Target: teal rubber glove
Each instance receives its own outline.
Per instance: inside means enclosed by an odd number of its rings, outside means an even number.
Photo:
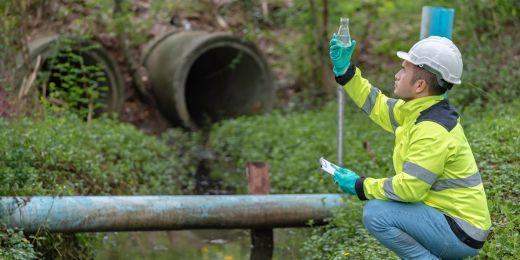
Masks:
[[[334,182],[340,187],[343,192],[348,193],[352,195],[357,195],[355,188],[355,184],[356,182],[360,177],[354,172],[350,170],[345,168],[337,167],[335,172],[334,173]]]
[[[351,46],[349,47],[344,46],[342,42],[338,38],[335,33],[329,43],[330,49],[330,53],[329,51],[331,61],[334,66],[333,69],[335,75],[340,76],[344,74],[350,65],[352,55],[355,49],[356,45],[356,41],[354,40],[351,41]]]

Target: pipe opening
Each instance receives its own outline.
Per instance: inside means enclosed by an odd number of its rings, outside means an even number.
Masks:
[[[115,87],[110,85],[108,73],[99,62],[91,55],[87,52],[80,50],[61,50],[45,60],[42,65],[42,70],[40,74],[40,79],[44,81],[41,92],[53,106],[69,106],[73,109],[80,112],[92,109],[96,116],[106,109],[110,94],[109,89]]]
[[[39,57],[41,57],[41,65],[38,72],[37,78],[40,89],[31,93],[32,97],[39,98],[37,95],[45,96],[48,104],[57,107],[67,107],[76,112],[82,117],[87,118],[98,115],[102,112],[119,112],[124,98],[122,78],[115,62],[99,43],[81,37],[67,36],[48,36],[50,37],[39,38],[29,43],[29,58],[34,66]]]
[[[206,125],[226,117],[231,117],[243,114],[251,113],[262,108],[263,104],[258,100],[258,96],[265,92],[265,79],[260,66],[257,61],[246,52],[237,48],[230,46],[211,48],[199,56],[190,68],[186,83],[185,97],[188,110],[191,117],[197,125]]]
[[[255,45],[225,33],[210,33],[193,31],[167,34],[150,43],[145,53],[143,61],[149,73],[150,82],[159,108],[164,115],[175,125],[180,125],[194,130],[225,118],[271,111],[274,97],[274,87],[268,63],[265,58]]]

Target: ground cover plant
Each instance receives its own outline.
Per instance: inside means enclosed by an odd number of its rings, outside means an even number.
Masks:
[[[197,137],[175,130],[164,133],[160,138],[146,135],[131,125],[121,123],[107,117],[95,118],[89,124],[74,114],[58,116],[48,115],[40,119],[25,119],[0,122],[0,196],[21,196],[44,195],[60,196],[65,195],[144,195],[153,194],[160,195],[191,193],[194,187],[194,176],[198,160],[197,153]],[[49,258],[63,257],[86,258],[91,256],[100,238],[95,235],[75,234],[77,235],[48,234],[44,232],[21,239],[19,230],[7,230],[2,227],[0,233],[0,257],[25,259],[34,256]]]
[[[244,163],[250,161],[266,161],[270,166],[272,193],[305,193],[340,192],[329,177],[318,170],[318,157],[335,160],[336,122],[335,86],[327,59],[327,43],[341,16],[351,17],[351,34],[359,43],[353,59],[374,85],[391,95],[394,74],[401,65],[395,51],[406,50],[418,39],[421,7],[425,5],[455,7],[454,40],[464,55],[463,84],[450,91],[449,98],[462,115],[462,122],[482,174],[493,222],[494,230],[478,258],[506,259],[520,256],[519,219],[519,118],[518,85],[520,74],[518,1],[508,0],[473,1],[469,0],[410,1],[406,0],[330,1],[268,1],[268,15],[256,1],[150,1],[116,1],[94,0],[65,1],[49,0],[0,1],[0,10],[5,16],[0,23],[0,69],[0,115],[10,114],[15,107],[6,105],[5,96],[17,98],[20,79],[28,72],[18,65],[20,54],[27,54],[27,40],[53,27],[63,34],[83,35],[98,41],[120,60],[136,55],[147,41],[169,27],[217,31],[225,30],[256,43],[267,56],[274,73],[278,90],[277,109],[271,114],[227,120],[211,127],[203,139],[200,133],[188,133],[175,128],[159,136],[149,136],[129,124],[119,122],[111,115],[85,121],[89,114],[89,104],[102,93],[91,88],[87,95],[68,96],[63,89],[55,89],[55,98],[69,100],[70,106],[56,106],[45,98],[37,100],[36,111],[14,114],[12,118],[0,120],[0,195],[175,194],[192,193],[195,186],[197,166],[203,156],[211,178],[238,193],[245,193]],[[354,199],[334,214],[327,226],[295,232],[294,236],[308,237],[305,242],[298,245],[298,258],[317,259],[368,258],[372,259],[393,258],[394,254],[382,246],[366,232],[361,223],[361,203]],[[392,136],[379,129],[347,99],[345,165],[361,174],[376,177],[392,176],[391,160]],[[0,226],[0,258],[11,259],[52,258],[92,258],[102,239],[96,235],[28,234]],[[96,76],[97,68],[84,68],[65,77],[70,84],[85,83],[84,75]],[[55,68],[69,71],[74,67],[62,65]],[[86,84],[80,91],[88,91],[90,84]],[[79,105],[83,110],[73,111]],[[123,55],[120,49],[128,49]],[[95,108],[91,104],[90,115]]]
[[[321,110],[289,114],[276,113],[268,116],[254,117],[246,117],[228,121],[214,127],[210,146],[219,151],[212,167],[215,175],[239,186],[245,186],[237,176],[242,177],[243,165],[248,161],[264,161],[269,163],[271,177],[272,193],[334,193],[341,192],[333,183],[332,178],[318,170],[318,158],[322,156],[335,158],[335,103],[330,103]],[[520,199],[518,179],[520,166],[520,154],[517,148],[520,144],[520,136],[518,111],[520,102],[516,101],[505,105],[483,108],[477,104],[466,108],[462,118],[462,123],[482,174],[488,198],[488,205],[492,215],[494,229],[479,258],[513,258],[520,253],[518,228],[520,224],[519,212]],[[380,259],[395,256],[368,234],[361,222],[362,203],[354,197],[345,208],[336,212],[328,225],[314,230],[301,249],[301,257],[313,259],[334,259],[347,257]],[[345,166],[362,175],[373,177],[384,177],[392,175],[391,156],[393,141],[392,137],[374,124],[357,108],[350,105],[346,116],[345,153]]]

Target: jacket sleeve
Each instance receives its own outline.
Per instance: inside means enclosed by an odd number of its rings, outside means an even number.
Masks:
[[[397,127],[402,124],[402,118],[397,108],[403,104],[404,100],[389,98],[382,93],[378,88],[372,86],[367,79],[363,78],[359,69],[353,65],[351,65],[344,75],[335,78],[338,84],[342,85],[348,94],[353,100],[356,105],[369,115],[370,119],[387,131],[394,133]]]
[[[448,132],[441,126],[436,123],[429,121],[424,121],[414,126],[411,130],[410,135],[410,142],[405,156],[403,165],[400,166],[396,175],[390,178],[369,178],[359,179],[356,185],[356,191],[360,199],[375,199],[392,200],[406,202],[415,202],[422,201],[426,196],[432,185],[443,173],[446,160],[453,149],[451,146],[447,137]]]

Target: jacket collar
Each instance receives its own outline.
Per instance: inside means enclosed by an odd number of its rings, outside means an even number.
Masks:
[[[418,117],[419,113],[444,99],[444,97],[439,95],[434,95],[436,96],[428,96],[411,100],[406,102],[401,106],[399,108],[403,115],[406,122],[407,121],[412,120]]]

